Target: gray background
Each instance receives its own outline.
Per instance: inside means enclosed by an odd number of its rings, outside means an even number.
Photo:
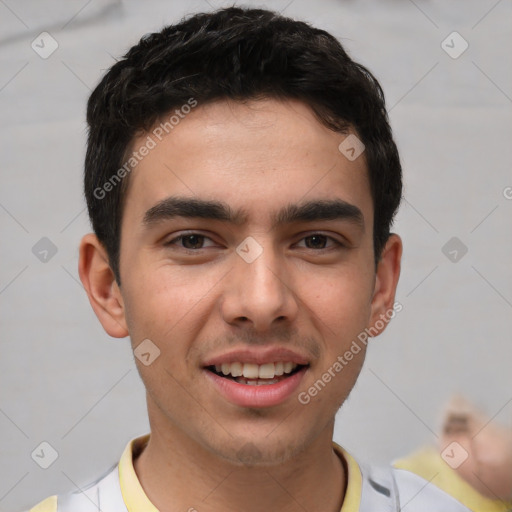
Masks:
[[[461,391],[501,422],[512,426],[511,328],[512,288],[512,199],[512,141],[512,2],[504,0],[468,1],[335,1],[277,0],[273,2],[245,2],[249,5],[266,6],[308,21],[337,35],[355,59],[368,66],[382,83],[404,166],[406,198],[394,228],[405,241],[402,275],[397,297],[404,307],[382,336],[372,341],[365,367],[351,396],[337,417],[335,439],[361,459],[385,463],[423,444],[435,442],[442,405],[453,392]],[[108,67],[146,32],[155,31],[189,13],[226,5],[220,1],[114,1],[106,0],[30,1],[0,0],[0,142],[1,146],[0,229],[0,319],[1,323],[0,392],[0,510],[18,511],[53,493],[75,489],[116,462],[128,439],[148,431],[144,391],[134,365],[128,339],[116,340],[105,334],[93,313],[77,276],[79,238],[90,230],[80,187],[85,138],[84,110],[88,94]],[[43,441],[50,442],[60,457],[45,471],[32,460],[31,452]],[[30,46],[42,31],[48,31],[60,46],[48,59],[42,59]],[[455,30],[470,44],[468,50],[453,60],[440,45]],[[469,249],[457,263],[448,260],[441,248],[455,236]],[[45,236],[57,247],[57,254],[42,263],[31,249]],[[447,39],[455,52],[462,46]]]

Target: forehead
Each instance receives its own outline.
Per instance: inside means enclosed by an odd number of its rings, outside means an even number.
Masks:
[[[348,160],[337,148],[347,135],[334,132],[323,125],[308,106],[297,100],[282,101],[269,99],[243,103],[225,100],[198,106],[179,116],[171,113],[151,130],[135,139],[132,147],[135,151],[145,145],[151,148],[132,171],[126,196],[124,216],[129,216],[131,221],[141,223],[146,211],[169,196],[183,196],[221,201],[247,213],[246,218],[276,219],[272,208],[313,198],[340,199],[348,203],[358,205],[366,217],[371,217],[372,208],[368,178],[364,154],[353,161]]]

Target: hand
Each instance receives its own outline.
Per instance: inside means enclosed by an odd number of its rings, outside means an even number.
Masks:
[[[455,471],[474,488],[483,495],[492,499],[512,500],[512,428],[499,425],[495,420],[491,420],[468,400],[461,396],[454,396],[448,405],[444,415],[442,432],[439,443],[440,452],[451,443],[456,441],[468,452],[469,456]]]

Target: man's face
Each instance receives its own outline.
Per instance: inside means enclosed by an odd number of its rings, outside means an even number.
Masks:
[[[135,349],[143,340],[151,340],[149,354],[158,347],[160,354],[149,366],[136,361],[146,388],[152,431],[178,430],[210,452],[233,461],[252,457],[242,450],[251,443],[257,447],[260,462],[271,463],[287,459],[313,442],[323,430],[332,428],[333,417],[354,386],[364,358],[364,347],[306,406],[298,400],[348,349],[359,334],[375,321],[373,298],[375,279],[373,244],[373,208],[364,155],[351,162],[337,149],[345,137],[322,126],[308,107],[297,101],[265,100],[244,104],[222,101],[195,108],[140,162],[131,175],[122,221],[120,269],[124,317]],[[198,207],[200,202],[222,203],[227,211],[216,208]],[[150,132],[135,140],[134,150],[145,143]],[[159,208],[154,207],[169,198],[182,200]],[[221,376],[223,369],[236,375],[243,371],[248,377]],[[184,202],[195,199],[196,210]],[[298,210],[309,202],[307,210]]]

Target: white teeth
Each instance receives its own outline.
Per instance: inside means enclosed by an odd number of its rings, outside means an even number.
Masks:
[[[237,362],[231,364],[231,375],[234,377],[238,377],[243,375],[243,366],[241,363]]]
[[[257,364],[247,363],[246,362],[243,366],[243,376],[248,379],[257,379],[259,375],[259,368]]]
[[[283,366],[284,372],[285,373],[289,373],[292,371],[294,367],[294,363],[290,362],[285,362]]]
[[[274,379],[270,380],[270,379],[259,380],[253,379],[249,380],[242,377],[235,379],[237,383],[249,385],[255,386],[254,385],[258,386],[274,384],[279,382],[279,380],[278,379]]]
[[[291,362],[283,362],[267,363],[260,365],[252,363],[247,363],[235,362],[233,363],[223,363],[220,365],[215,365],[215,369],[217,373],[221,373],[226,376],[230,375],[235,378],[240,377],[247,379],[274,379],[274,377],[290,373],[297,368],[298,364]]]
[[[271,379],[274,377],[275,373],[275,367],[274,363],[268,363],[259,366],[259,375],[258,375],[260,379]]]

